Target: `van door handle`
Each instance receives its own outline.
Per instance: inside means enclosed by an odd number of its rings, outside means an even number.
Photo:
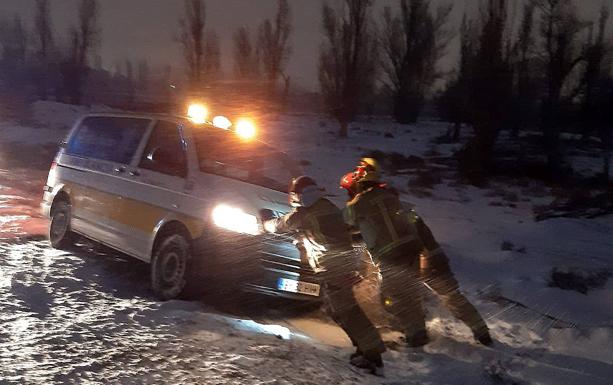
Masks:
[[[123,173],[125,172],[125,168],[123,167],[117,167],[112,170],[116,173]]]
[[[129,175],[132,176],[140,176],[140,172],[137,170],[133,170],[129,172]]]

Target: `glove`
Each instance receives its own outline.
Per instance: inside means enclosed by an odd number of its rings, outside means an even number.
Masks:
[[[259,211],[260,219],[263,221],[261,222],[265,222],[272,219],[275,219],[276,217],[272,210],[268,209],[262,209]]]

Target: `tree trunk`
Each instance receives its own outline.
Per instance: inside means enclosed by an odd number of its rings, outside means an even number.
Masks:
[[[339,137],[343,138],[347,138],[348,136],[348,122],[344,120],[339,120],[340,129],[339,132]]]
[[[453,138],[452,138],[454,142],[458,142],[460,137],[462,124],[461,122],[455,122],[454,127]]]
[[[607,185],[609,182],[611,156],[612,154],[610,150],[604,150],[603,155],[603,180]]]
[[[399,94],[394,97],[394,110],[393,112],[395,120],[399,123],[404,124],[412,124],[416,123],[420,114],[421,110],[421,100],[417,97],[405,94]]]

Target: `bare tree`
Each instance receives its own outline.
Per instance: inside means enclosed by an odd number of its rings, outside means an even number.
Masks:
[[[339,137],[347,137],[349,121],[353,120],[364,98],[366,90],[372,89],[376,65],[376,44],[370,20],[370,12],[373,0],[345,0],[343,10],[337,11],[327,4],[323,6],[322,16],[325,39],[321,47],[319,63],[319,80],[325,103],[330,112],[338,121],[340,125]]]
[[[599,19],[597,25],[597,30],[594,34],[594,23],[590,24],[589,28],[588,39],[586,45],[585,54],[586,64],[582,79],[584,88],[582,108],[583,116],[583,121],[585,125],[583,135],[587,136],[591,130],[597,128],[594,119],[597,112],[595,109],[595,100],[598,96],[598,89],[601,84],[605,74],[604,67],[606,57],[609,52],[610,48],[607,43],[605,33],[610,11],[604,5],[601,10]]]
[[[62,66],[62,74],[65,90],[68,94],[70,102],[74,104],[80,104],[82,96],[82,87],[84,82],[87,78],[89,69],[89,57],[98,43],[99,35],[98,19],[99,17],[99,5],[97,0],[81,0],[78,6],[78,25],[70,29],[70,43],[67,56]]]
[[[138,85],[140,89],[147,89],[150,79],[150,68],[148,63],[147,60],[143,59],[139,62],[138,69]]]
[[[584,59],[578,40],[580,31],[585,27],[578,17],[576,8],[572,0],[538,0],[537,5],[541,15],[540,35],[542,40],[541,55],[540,59],[543,65],[545,94],[543,99],[541,123],[544,136],[544,141],[550,175],[558,175],[563,158],[559,147],[560,119],[563,103],[573,98],[576,94],[575,90],[565,93],[570,76],[578,67]]]
[[[234,61],[234,72],[236,77],[241,80],[250,80],[258,77],[259,73],[259,62],[256,51],[254,48],[248,27],[242,26],[236,30],[233,37],[234,49],[233,55]]]
[[[586,64],[582,78],[583,85],[582,110],[582,121],[584,125],[583,133],[584,137],[594,132],[599,135],[602,144],[603,176],[603,181],[608,184],[609,178],[611,154],[613,150],[613,112],[611,112],[611,106],[613,102],[613,79],[611,74],[612,66],[611,59],[612,47],[606,39],[606,30],[610,14],[608,7],[602,6],[597,23],[592,23],[589,28],[588,38],[585,51]],[[597,30],[593,31],[595,26]]]
[[[269,93],[271,97],[275,97],[277,93],[277,84],[278,80],[284,73],[287,62],[291,53],[291,48],[289,44],[289,38],[292,30],[291,15],[291,10],[287,0],[278,0],[277,13],[274,20],[267,19],[260,25],[258,33],[258,46],[259,56],[262,63],[262,67],[267,80]]]
[[[0,44],[2,55],[0,62],[1,69],[0,74],[0,78],[5,85],[15,89],[21,84],[25,82],[27,76],[26,72],[27,36],[21,17],[15,13],[12,22],[3,20],[0,24]]]
[[[52,25],[50,15],[50,4],[49,0],[36,0],[35,29],[35,36],[37,48],[37,53],[41,62],[47,63],[53,43],[53,38]]]
[[[205,4],[203,0],[185,0],[184,6],[185,16],[179,20],[180,30],[179,42],[182,46],[185,62],[187,66],[187,76],[191,87],[197,87],[201,85],[202,77],[204,70],[204,32],[206,15],[205,10]]]
[[[393,15],[390,7],[385,8],[383,18],[384,25],[381,42],[385,55],[383,62],[383,69],[387,76],[387,85],[392,92],[394,104],[393,112],[396,120],[401,123],[413,123],[417,120],[423,106],[426,95],[439,75],[435,65],[442,56],[449,41],[450,35],[446,28],[452,8],[451,4],[438,6],[436,14],[432,13],[430,0],[400,0],[401,15]]]
[[[49,86],[49,78],[50,74],[49,59],[53,45],[53,38],[52,25],[50,15],[50,4],[49,0],[36,0],[36,10],[34,26],[34,37],[36,42],[36,46],[38,63],[38,87],[39,97],[44,100],[47,99],[47,90]]]
[[[472,183],[480,183],[488,172],[491,161],[493,148],[501,129],[508,124],[509,115],[508,106],[511,96],[512,75],[508,55],[508,43],[505,39],[505,32],[507,20],[507,0],[488,0],[480,11],[479,19],[480,29],[478,48],[473,59],[469,84],[470,113],[475,135],[462,150],[460,158],[462,170]]]
[[[534,20],[536,4],[533,0],[530,0],[524,4],[522,19],[519,29],[518,36],[514,44],[511,52],[515,75],[513,102],[512,101],[513,117],[513,136],[517,137],[522,126],[526,125],[528,120],[528,116],[536,98],[535,85],[535,78],[532,73],[535,68],[534,52],[536,40],[534,34]]]
[[[213,30],[209,30],[206,34],[204,53],[204,74],[207,81],[217,80],[221,72],[221,53],[219,35]]]
[[[438,108],[443,117],[452,124],[448,132],[447,136],[454,141],[459,141],[462,124],[467,124],[471,123],[470,110],[470,91],[469,87],[472,76],[472,68],[478,45],[478,41],[477,30],[475,24],[472,20],[468,20],[466,14],[464,14],[460,28],[460,56],[457,71],[447,84],[443,92],[438,99]]]

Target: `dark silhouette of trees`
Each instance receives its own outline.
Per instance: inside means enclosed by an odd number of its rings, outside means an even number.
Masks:
[[[36,49],[37,63],[37,68],[36,73],[39,97],[45,101],[47,98],[47,93],[50,83],[51,72],[50,61],[54,49],[53,44],[54,40],[50,15],[50,0],[36,0],[36,10],[34,24],[34,37]]]
[[[470,109],[470,83],[472,75],[472,66],[478,45],[477,32],[473,21],[468,19],[464,14],[461,24],[460,31],[460,56],[457,69],[453,77],[448,81],[444,90],[437,100],[439,114],[446,120],[452,124],[452,132],[448,132],[448,136],[454,141],[458,141],[460,136],[462,124],[471,124]]]
[[[580,31],[585,27],[578,17],[576,8],[572,0],[538,0],[537,5],[541,14],[541,23],[539,33],[541,37],[540,59],[543,64],[544,86],[545,93],[542,102],[541,125],[544,136],[544,145],[547,157],[549,172],[551,176],[558,175],[563,162],[563,158],[560,148],[560,118],[563,112],[562,106],[566,103],[570,103],[572,99],[577,94],[576,89],[571,89],[569,79],[572,74],[585,59],[578,40]]]
[[[325,104],[331,114],[340,124],[339,137],[348,137],[348,123],[354,119],[367,91],[372,89],[375,79],[377,52],[376,38],[372,29],[370,15],[373,0],[345,0],[343,10],[337,11],[327,4],[323,4],[322,19],[324,34],[324,41],[321,47],[319,63],[319,80]]]
[[[523,5],[523,13],[516,41],[514,42],[511,54],[511,59],[515,76],[513,88],[512,115],[512,132],[514,137],[518,136],[520,130],[526,126],[534,116],[534,107],[538,96],[537,91],[538,88],[537,79],[533,73],[536,69],[536,65],[534,57],[536,42],[534,31],[535,12],[536,4],[534,1],[530,0]]]
[[[0,77],[5,85],[14,89],[23,81],[26,74],[27,35],[21,18],[16,14],[12,21],[3,20],[0,24],[0,44],[2,47],[2,56],[0,61],[0,65],[2,69],[0,73]]]
[[[187,77],[190,83],[190,87],[197,88],[201,86],[204,69],[204,34],[206,15],[204,0],[185,0],[184,5],[184,17],[179,20],[180,32],[178,40],[182,47],[185,63],[187,67]]]
[[[68,95],[69,101],[73,104],[80,104],[82,97],[82,87],[87,78],[89,70],[89,58],[98,43],[99,35],[98,23],[99,13],[99,5],[97,0],[81,0],[78,6],[78,25],[71,28],[69,35],[70,39],[68,51],[62,64],[61,69],[64,91]]]
[[[269,94],[274,99],[277,95],[277,85],[279,78],[285,75],[285,68],[291,53],[291,48],[289,40],[292,31],[291,10],[287,0],[278,0],[277,13],[274,20],[267,19],[263,21],[259,28],[258,35],[258,50],[263,72],[266,77]]]
[[[204,76],[207,81],[212,81],[217,80],[221,73],[221,52],[219,36],[214,30],[209,30],[206,34],[204,53]]]
[[[612,47],[606,40],[606,30],[609,18],[609,9],[603,5],[597,22],[590,25],[585,51],[585,67],[582,79],[583,90],[581,112],[581,121],[583,125],[583,135],[585,140],[589,134],[597,134],[602,144],[602,155],[603,165],[602,170],[603,182],[608,183],[609,179],[611,155],[613,148],[613,84],[611,56]]]
[[[233,38],[233,49],[234,71],[235,77],[240,80],[253,80],[259,76],[259,60],[248,27],[242,26],[235,31]]]
[[[472,183],[480,183],[490,170],[493,150],[500,131],[508,125],[509,115],[509,102],[511,98],[512,82],[512,70],[509,62],[508,45],[504,34],[507,21],[507,0],[488,0],[480,11],[479,19],[480,27],[478,46],[473,60],[469,84],[470,113],[474,131],[474,136],[461,151],[460,158],[462,170]]]
[[[585,59],[586,63],[584,72],[582,77],[583,87],[582,109],[583,133],[584,137],[590,134],[593,130],[597,130],[598,120],[597,102],[599,98],[600,87],[603,87],[603,80],[606,76],[606,71],[611,68],[606,68],[605,59],[610,50],[606,40],[605,32],[609,16],[609,12],[608,8],[603,6],[597,25],[597,30],[594,32],[594,23],[590,24],[588,36],[585,51]]]
[[[444,53],[449,41],[450,35],[446,28],[452,8],[452,4],[439,6],[435,14],[432,9],[430,0],[400,0],[400,15],[393,15],[390,7],[385,7],[383,19],[383,31],[381,35],[381,46],[385,57],[382,63],[383,70],[386,75],[386,84],[392,93],[394,118],[401,123],[412,123],[416,122],[423,107],[426,96],[435,81],[440,75],[436,68],[436,64]]]

